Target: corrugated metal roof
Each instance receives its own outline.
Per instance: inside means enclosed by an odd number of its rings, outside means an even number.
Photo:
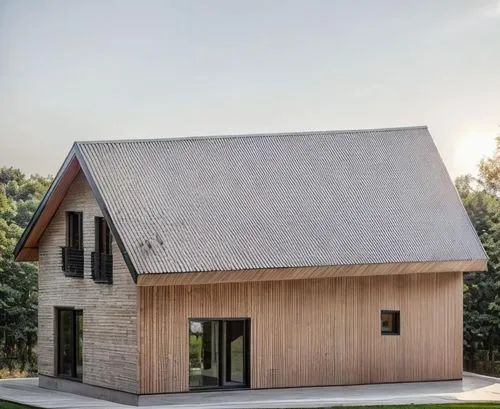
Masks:
[[[392,129],[319,132],[177,139],[84,142],[76,143],[137,273],[157,273],[376,263],[486,259],[485,254],[426,127]]]

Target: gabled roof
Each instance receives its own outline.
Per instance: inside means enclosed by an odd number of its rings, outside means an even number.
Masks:
[[[426,127],[314,132],[174,139],[76,142],[66,163],[76,158],[93,190],[131,270],[140,274],[312,266],[466,260],[483,260],[487,258]],[[52,186],[15,250],[18,260],[24,248],[36,247],[35,229],[44,207],[56,190]],[[67,171],[63,168],[60,181]]]

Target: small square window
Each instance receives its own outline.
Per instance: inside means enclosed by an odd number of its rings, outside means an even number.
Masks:
[[[400,311],[392,311],[383,310],[381,313],[381,335],[400,335]]]

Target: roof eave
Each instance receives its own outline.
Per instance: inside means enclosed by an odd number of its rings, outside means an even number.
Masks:
[[[14,252],[15,260],[19,262],[25,262],[38,261],[38,238],[35,243],[27,244],[47,206],[56,193],[59,193],[58,203],[56,200],[52,214],[47,215],[45,226],[42,226],[42,231],[41,235],[52,218],[67,192],[77,173],[81,170],[84,174],[115,239],[135,283],[137,279],[137,273],[135,267],[132,262],[116,228],[110,216],[105,203],[96,184],[81,152],[78,147],[78,143],[74,143],[64,162],[29,222],[21,237],[15,247]],[[68,172],[73,165],[75,167],[72,172]],[[62,192],[57,192],[60,187],[62,188]]]
[[[75,149],[75,145],[74,143],[71,149],[48,189],[41,201],[16,245],[13,252],[16,261],[38,261],[38,247],[27,247],[26,243],[32,233],[34,228],[39,220],[49,201],[53,196],[54,193],[60,185],[70,166],[76,158]]]

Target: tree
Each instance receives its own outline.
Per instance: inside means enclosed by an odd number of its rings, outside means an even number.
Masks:
[[[464,351],[473,360],[477,349],[484,349],[488,351],[490,362],[494,361],[494,353],[500,345],[500,135],[496,140],[496,150],[492,156],[481,160],[479,167],[479,175],[476,179],[469,175],[459,177],[456,181],[456,186],[466,209],[484,247],[489,258],[487,272],[483,273],[465,274],[464,279]]]
[[[486,158],[480,161],[479,168],[481,177],[480,182],[484,185],[485,190],[489,192],[499,198],[500,192],[500,135],[498,135],[496,139],[496,149],[494,154],[492,157]]]
[[[21,370],[33,370],[36,365],[34,349],[37,341],[37,266],[32,263],[18,263],[14,261],[13,254],[14,247],[28,223],[33,213],[50,183],[50,179],[36,175],[26,177],[19,169],[0,167],[0,352],[0,367],[7,367],[10,371],[17,367]]]

